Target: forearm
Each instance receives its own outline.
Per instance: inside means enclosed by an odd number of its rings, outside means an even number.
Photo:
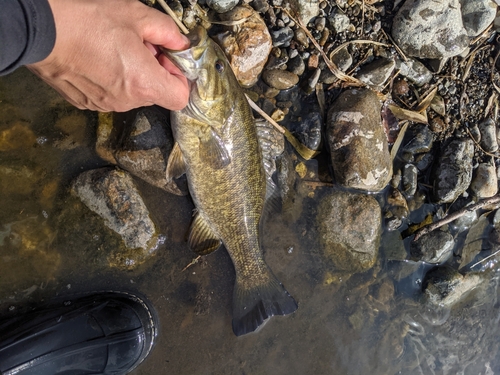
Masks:
[[[52,12],[47,0],[0,0],[0,75],[4,75],[13,71],[20,66],[34,63],[45,59],[50,53],[54,46],[56,35],[56,31]]]

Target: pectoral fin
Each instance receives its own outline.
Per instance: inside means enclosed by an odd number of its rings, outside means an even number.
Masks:
[[[193,251],[199,255],[206,255],[218,249],[222,243],[220,239],[215,235],[206,222],[197,212],[192,224],[191,229],[188,240],[189,246]]]
[[[180,148],[177,142],[176,142],[169,156],[167,163],[166,173],[166,177],[167,181],[171,181],[175,178],[181,177],[186,171],[186,165]]]
[[[200,158],[205,161],[214,169],[220,169],[226,166],[230,163],[230,156],[228,151],[221,137],[211,128],[207,128],[207,129],[200,137],[200,146],[199,150],[200,154]]]

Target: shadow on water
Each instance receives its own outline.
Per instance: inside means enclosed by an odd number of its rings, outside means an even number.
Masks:
[[[424,308],[421,302],[421,283],[427,267],[416,263],[389,260],[387,254],[405,248],[398,232],[383,233],[380,261],[368,272],[331,278],[331,267],[321,254],[316,223],[317,201],[332,189],[326,185],[314,187],[298,182],[295,194],[280,215],[275,214],[266,221],[263,243],[266,259],[273,271],[299,303],[299,309],[293,315],[271,319],[258,333],[236,338],[231,331],[231,302],[234,279],[234,270],[230,258],[222,248],[186,270],[181,271],[195,257],[187,247],[185,239],[194,206],[189,198],[171,195],[141,181],[135,180],[166,240],[154,257],[131,272],[109,267],[108,255],[119,246],[120,239],[104,227],[99,219],[69,193],[69,182],[82,171],[106,165],[94,152],[96,117],[93,113],[75,110],[24,69],[0,80],[0,137],[7,137],[14,128],[12,148],[0,150],[0,191],[2,202],[0,213],[0,306],[2,313],[51,298],[95,290],[123,290],[142,293],[151,300],[160,317],[160,333],[155,350],[133,374],[490,374],[498,373],[499,328],[498,275],[491,271],[490,282],[478,289],[458,307],[451,310]]]

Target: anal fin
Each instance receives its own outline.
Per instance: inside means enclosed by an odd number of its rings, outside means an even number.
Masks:
[[[222,243],[220,239],[213,232],[209,226],[203,218],[197,213],[194,218],[188,240],[189,247],[196,253],[199,255],[206,255],[216,250],[220,247]]]

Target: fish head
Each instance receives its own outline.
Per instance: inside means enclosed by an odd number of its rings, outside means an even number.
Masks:
[[[227,59],[220,47],[209,37],[205,28],[198,26],[191,30],[187,36],[191,43],[191,47],[183,51],[163,50],[167,57],[183,72],[190,84],[190,100],[187,109],[192,116],[203,122],[223,124],[233,111],[234,101],[232,94],[234,87],[238,83]]]

